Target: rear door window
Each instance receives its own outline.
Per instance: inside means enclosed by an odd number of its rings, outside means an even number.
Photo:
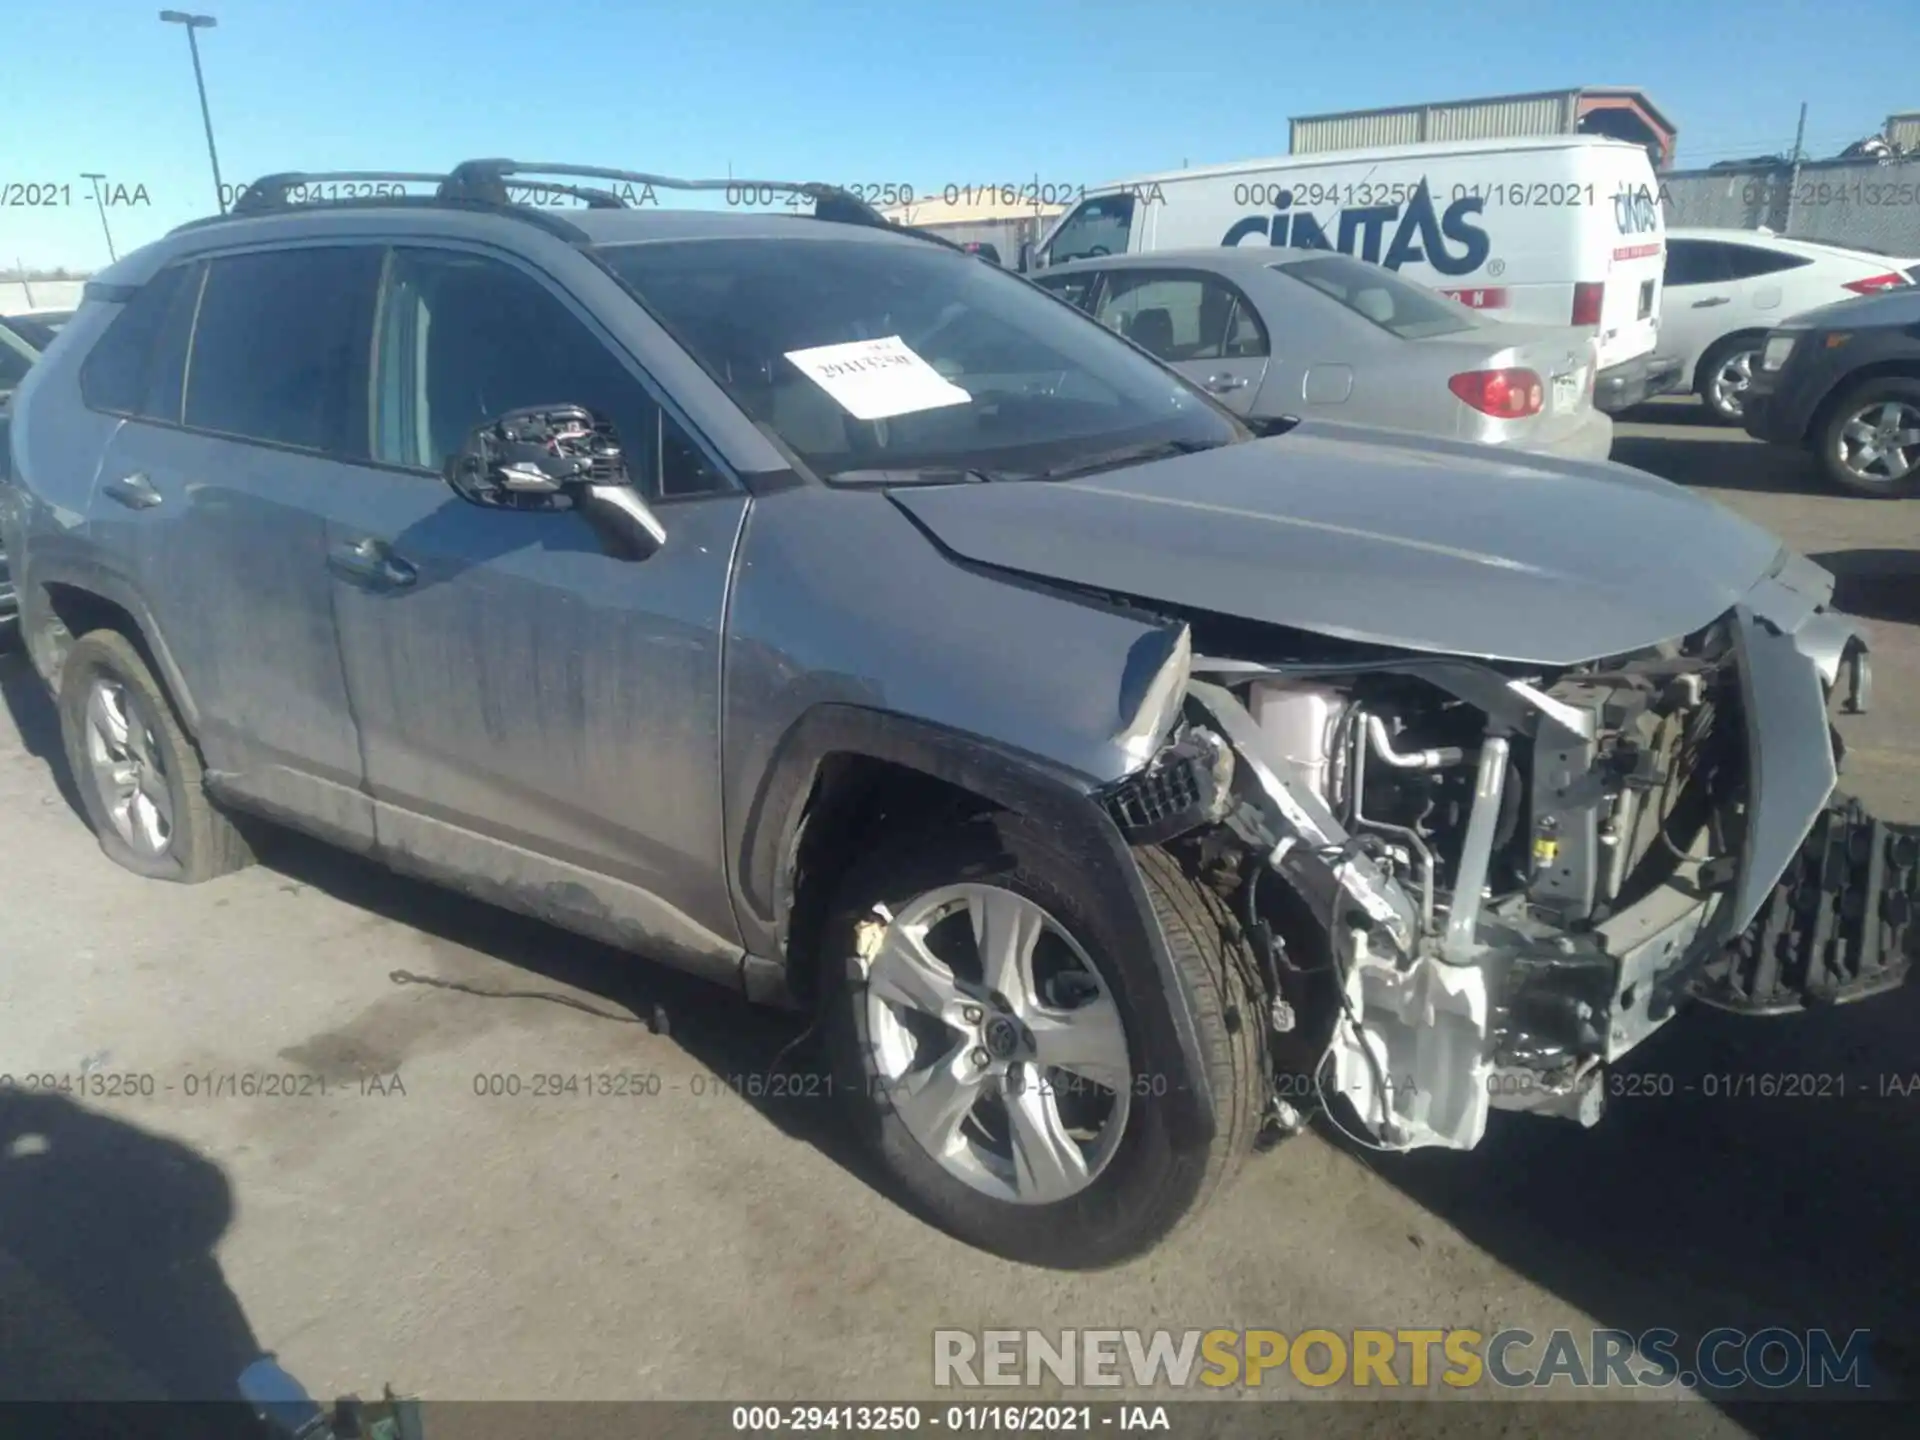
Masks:
[[[1729,246],[1714,242],[1679,239],[1669,239],[1663,283],[1669,288],[1729,282],[1733,277],[1728,258]]]
[[[205,267],[198,261],[162,269],[125,302],[82,366],[79,379],[83,400],[90,408],[124,416],[174,423],[180,422],[186,357]]]
[[[368,245],[289,249],[220,257],[211,261],[199,307],[187,384],[184,423],[191,428],[355,460],[368,458],[368,362],[374,305],[384,253],[381,247]]]
[[[1379,266],[1337,253],[1274,266],[1279,272],[1297,280],[1382,329],[1402,339],[1414,340],[1469,331],[1485,324],[1463,305],[1404,279]]]

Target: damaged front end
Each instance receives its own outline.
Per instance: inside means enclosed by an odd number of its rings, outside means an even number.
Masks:
[[[1549,671],[1498,662],[1379,651],[1227,658],[1191,654],[1185,637],[1155,685],[1152,753],[1103,797],[1115,822],[1134,844],[1181,844],[1237,894],[1244,925],[1269,977],[1271,1027],[1303,1056],[1317,1094],[1342,1096],[1383,1148],[1474,1147],[1494,1107],[1598,1121],[1607,1067],[1668,1021],[1689,998],[1757,1013],[1853,999],[1900,983],[1917,947],[1909,919],[1920,882],[1920,838],[1833,800],[1839,746],[1828,717],[1834,690],[1861,709],[1869,691],[1864,642],[1845,619],[1823,609],[1822,573],[1781,568],[1703,631],[1638,653]],[[1274,912],[1283,899],[1311,917],[1320,955],[1300,954],[1300,928]]]

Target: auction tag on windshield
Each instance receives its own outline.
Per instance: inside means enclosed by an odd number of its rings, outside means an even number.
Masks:
[[[876,420],[971,402],[970,393],[945,379],[896,335],[881,338],[786,352],[784,356],[858,420]]]

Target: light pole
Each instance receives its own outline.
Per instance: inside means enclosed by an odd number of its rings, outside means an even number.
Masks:
[[[225,212],[224,193],[215,146],[195,31],[200,28],[211,28],[217,26],[217,19],[209,15],[200,15],[172,10],[159,11],[159,18],[162,22],[179,24],[186,28],[215,185],[217,203],[221,212]]]
[[[81,178],[87,179],[93,182],[93,191],[109,250],[110,261],[118,261],[113,243],[103,198],[100,189],[100,181],[107,177],[102,172],[83,172]]]

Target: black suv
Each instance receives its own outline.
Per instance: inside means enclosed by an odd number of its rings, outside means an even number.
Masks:
[[[1920,496],[1920,288],[1905,288],[1847,300],[1802,313],[1769,334],[1749,395],[1742,424],[1751,436],[1775,443],[1808,447],[1817,456],[1824,476],[1839,489],[1880,499]]]

